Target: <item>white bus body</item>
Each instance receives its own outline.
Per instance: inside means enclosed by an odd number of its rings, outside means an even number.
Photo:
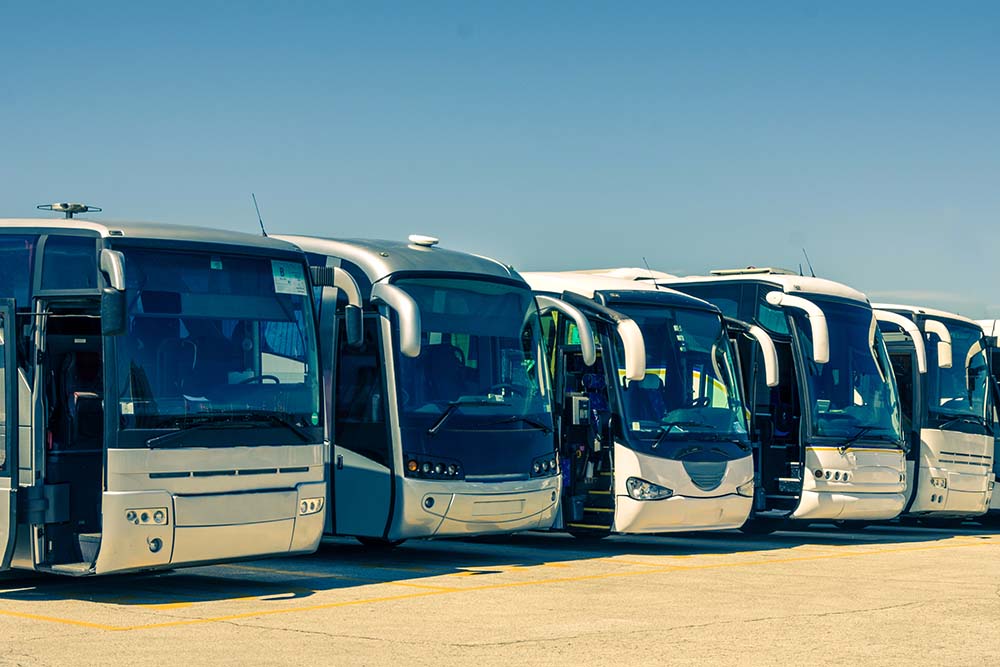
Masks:
[[[988,511],[993,484],[994,438],[988,416],[990,381],[986,339],[978,323],[953,313],[919,307],[894,304],[873,304],[877,310],[902,316],[912,323],[908,331],[903,328],[904,323],[880,319],[880,326],[886,339],[903,404],[905,430],[909,445],[907,456],[907,515],[932,519],[976,516]]]
[[[319,300],[323,346],[336,335],[335,348],[322,350],[333,453],[330,498],[332,510],[326,533],[358,537],[363,543],[393,543],[410,538],[472,535],[551,527],[556,515],[560,490],[557,457],[552,440],[551,395],[536,300],[528,285],[509,267],[491,259],[436,247],[436,239],[414,236],[407,242],[284,236],[307,252],[311,265],[339,271],[339,287],[325,288]]]
[[[753,500],[753,462],[732,351],[717,307],[672,290],[579,272],[523,274],[537,294],[560,297],[578,309],[589,321],[595,335],[591,338],[580,332],[578,321],[562,316],[544,316],[556,398],[557,441],[563,465],[564,491],[560,527],[575,534],[648,533],[737,528],[747,520]],[[587,360],[590,341],[597,345],[592,360]]]
[[[292,245],[248,235],[176,226],[17,219],[0,221],[0,280],[3,352],[0,483],[0,554],[2,566],[74,575],[108,574],[313,551],[320,541],[324,519],[324,453],[314,319],[305,257]]]

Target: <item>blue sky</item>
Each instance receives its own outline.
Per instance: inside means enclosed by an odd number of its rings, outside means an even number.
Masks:
[[[250,192],[256,192],[269,232],[400,238],[411,233],[435,234],[449,247],[490,254],[528,270],[642,265],[685,274],[748,264],[798,267],[805,246],[819,275],[849,283],[876,299],[914,302],[1000,319],[1000,2],[693,3],[482,2],[365,3],[18,3],[0,0],[0,216],[34,216],[36,203],[78,199],[105,207],[100,219],[144,219],[255,231]]]

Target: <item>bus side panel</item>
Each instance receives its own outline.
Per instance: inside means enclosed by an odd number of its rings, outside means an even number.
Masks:
[[[344,447],[335,446],[332,475],[335,500],[334,506],[336,513],[335,525],[338,534],[354,536],[379,537],[383,535],[390,509],[390,472],[389,468]]]

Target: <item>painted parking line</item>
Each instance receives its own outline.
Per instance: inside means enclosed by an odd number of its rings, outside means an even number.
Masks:
[[[425,597],[571,583],[631,577],[645,577],[672,572],[765,566],[769,565],[863,557],[900,553],[990,546],[995,547],[1000,543],[1000,536],[987,537],[978,536],[977,541],[963,540],[959,543],[858,550],[780,558],[769,558],[721,563],[683,564],[678,563],[640,570],[608,572],[524,581],[491,583],[458,588],[445,588],[399,594],[276,609],[260,609],[221,616],[178,619],[156,623],[132,625],[111,625],[0,609],[0,616],[70,625],[112,632],[123,632],[237,621],[237,620],[306,612],[407,600]],[[615,561],[611,558],[603,560]]]

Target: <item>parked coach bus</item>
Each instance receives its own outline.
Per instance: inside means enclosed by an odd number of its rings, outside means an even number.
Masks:
[[[551,397],[537,303],[544,300],[546,307],[569,308],[556,299],[537,300],[524,280],[510,267],[488,258],[435,247],[438,239],[413,235],[408,242],[282,236],[304,250],[316,272],[329,271],[334,287],[323,288],[320,300],[321,350],[333,452],[330,474],[328,534],[352,536],[369,545],[392,545],[409,538],[482,534],[550,527],[555,517],[561,484],[553,436]]]
[[[564,482],[561,527],[578,536],[602,536],[612,533],[650,533],[737,528],[747,520],[754,496],[754,473],[746,416],[732,349],[718,307],[670,289],[582,272],[524,273],[536,293],[562,298],[585,314],[596,336],[581,335],[576,321],[554,313],[544,318],[557,399],[556,440],[562,459]]]
[[[746,526],[747,531],[768,531],[787,521],[869,521],[895,518],[904,507],[906,470],[898,391],[877,319],[865,295],[843,284],[777,269],[747,269],[714,271],[710,276],[667,277],[664,273],[655,278],[657,283],[704,299],[718,306],[726,316],[764,328],[774,340],[779,358],[779,383],[769,388],[754,355],[761,354],[758,346],[742,346],[739,352],[752,415],[752,429],[757,448],[758,487],[753,518]],[[643,271],[634,271],[636,279],[644,279]]]
[[[993,483],[989,509],[987,514],[982,518],[985,522],[996,523],[1000,518],[1000,492],[997,492],[996,486],[1000,481],[1000,345],[998,345],[998,336],[1000,336],[1000,320],[979,320],[977,322],[985,332],[986,336],[987,353],[991,377],[990,406],[989,414],[994,434]]]
[[[875,304],[877,311],[894,315],[881,317],[879,323],[885,338],[902,400],[904,432],[908,442],[907,463],[907,516],[930,524],[955,523],[965,518],[984,514],[988,509],[994,483],[994,433],[989,396],[991,386],[986,338],[978,323],[953,313],[905,305]]]
[[[313,551],[321,538],[324,516],[323,430],[314,318],[305,256],[291,244],[243,234],[156,224],[100,224],[84,220],[0,219],[0,386],[4,393],[0,405],[0,555],[3,567],[76,575],[105,574]]]

